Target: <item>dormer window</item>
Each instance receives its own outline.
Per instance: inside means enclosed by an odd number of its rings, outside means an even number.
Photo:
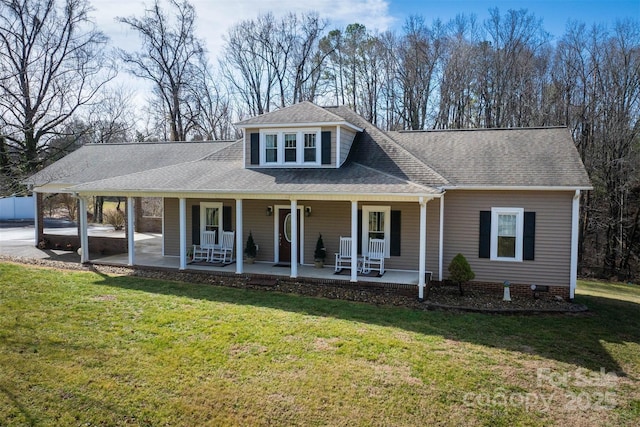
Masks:
[[[271,166],[290,166],[294,165],[307,166],[315,166],[320,165],[321,152],[320,151],[321,147],[318,141],[320,141],[321,133],[320,128],[306,128],[302,129],[274,129],[262,130],[260,133],[260,164]]]

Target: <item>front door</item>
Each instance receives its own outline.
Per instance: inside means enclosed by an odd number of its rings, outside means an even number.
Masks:
[[[292,231],[291,224],[291,209],[279,209],[279,262],[286,264],[291,262]],[[300,216],[298,211],[298,243],[300,236]],[[299,254],[300,252],[300,244],[298,244],[298,260],[300,260]]]

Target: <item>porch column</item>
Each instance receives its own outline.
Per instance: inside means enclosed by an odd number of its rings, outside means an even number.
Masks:
[[[439,226],[439,247],[438,270],[438,280],[441,281],[443,280],[443,241],[444,207],[444,192],[441,196],[440,201]]]
[[[186,198],[179,198],[179,231],[180,251],[180,255],[179,270],[186,270],[186,217]]]
[[[132,267],[135,263],[135,243],[134,239],[135,233],[135,214],[134,197],[127,197],[127,223],[128,257],[128,265]]]
[[[575,291],[577,284],[578,247],[579,233],[579,218],[580,196],[580,190],[576,190],[572,202],[572,217],[571,240],[570,278],[570,299],[574,299],[575,295]]]
[[[79,210],[78,215],[79,219],[80,233],[79,237],[81,250],[81,263],[87,263],[89,260],[88,228],[87,215],[87,200],[83,197],[79,197]]]
[[[357,240],[358,232],[357,228],[358,222],[357,218],[358,212],[358,203],[356,199],[351,202],[351,234],[352,244],[351,277],[350,282],[357,282],[357,247],[358,243]],[[363,223],[365,220],[363,217]]]
[[[420,216],[419,239],[419,276],[418,280],[419,294],[419,299],[421,302],[424,298],[425,277],[426,267],[426,225],[427,213],[426,209],[427,203],[422,196],[419,200],[420,208]]]
[[[35,240],[35,246],[38,247],[39,242],[43,239],[43,226],[42,203],[43,198],[42,194],[35,191],[32,192],[34,203],[34,218]]]
[[[236,199],[236,274],[243,274],[243,199]]]
[[[297,204],[297,200],[293,199],[291,201],[291,240],[292,238],[291,247],[291,278],[297,278],[298,272],[298,225]]]

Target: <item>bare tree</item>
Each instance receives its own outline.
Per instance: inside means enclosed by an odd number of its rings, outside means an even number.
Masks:
[[[14,176],[35,171],[56,154],[50,147],[51,140],[64,134],[63,125],[83,106],[91,102],[103,85],[113,77],[114,73],[104,69],[108,62],[104,52],[107,38],[94,27],[88,15],[90,8],[86,0],[0,0],[0,111],[2,135],[0,147],[0,164],[5,174]]]
[[[198,60],[203,53],[202,43],[195,35],[195,27],[196,13],[194,7],[186,0],[168,0],[173,15],[169,16],[161,7],[159,1],[156,0],[151,8],[146,9],[143,17],[121,17],[117,19],[137,32],[141,38],[143,46],[142,50],[138,52],[119,51],[121,58],[134,76],[151,81],[154,86],[154,93],[160,101],[169,121],[169,138],[173,141],[186,141],[189,132],[195,124],[194,109],[190,103],[188,85],[197,68]]]

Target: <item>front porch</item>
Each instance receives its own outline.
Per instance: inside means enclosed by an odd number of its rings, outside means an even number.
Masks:
[[[162,256],[159,250],[150,249],[152,242],[145,241],[144,246],[136,246],[136,266],[173,269],[178,270],[180,265],[180,258],[176,256]],[[298,280],[311,279],[326,282],[350,282],[351,276],[349,270],[345,269],[341,274],[335,274],[333,264],[320,268],[308,265],[298,265]],[[363,275],[358,275],[358,283],[396,284],[415,285],[417,290],[418,280],[418,271],[411,271],[387,270],[382,277]],[[243,263],[243,274],[252,276],[277,277],[289,278],[292,270],[287,266],[280,266],[271,262],[256,262],[252,264]],[[236,263],[225,265],[198,262],[189,264],[188,263],[185,270],[219,273],[223,275],[231,275],[236,273]],[[107,256],[91,256],[91,263],[96,264],[117,265],[128,266],[128,253]]]

